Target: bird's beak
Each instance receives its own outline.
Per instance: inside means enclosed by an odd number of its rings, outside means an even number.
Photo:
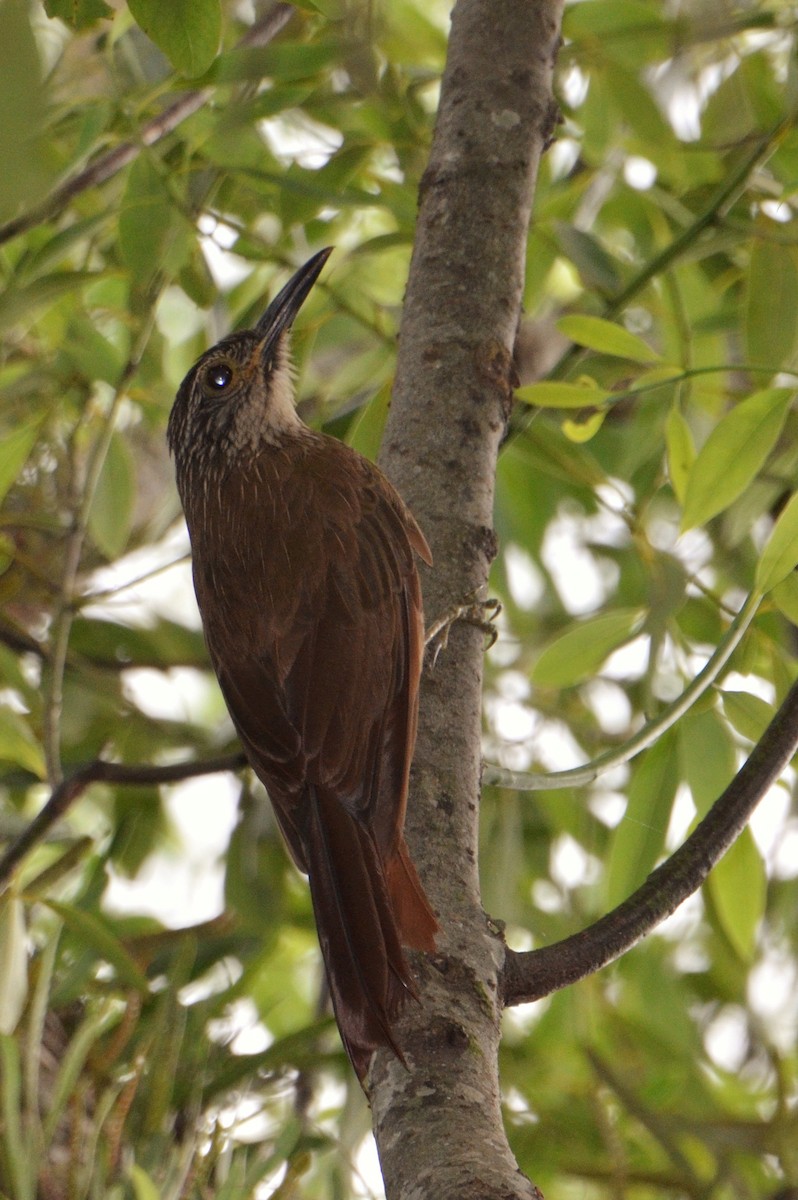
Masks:
[[[309,294],[333,248],[328,246],[313,256],[299,269],[271,302],[253,330],[260,339],[259,350],[261,361],[267,358],[274,349],[282,333],[291,327],[303,303]]]

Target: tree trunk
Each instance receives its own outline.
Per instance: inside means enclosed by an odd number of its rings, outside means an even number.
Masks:
[[[476,593],[483,597],[495,546],[492,518],[496,458],[509,413],[513,379],[512,353],[522,295],[527,234],[538,163],[557,119],[550,86],[559,36],[561,0],[459,0],[454,10],[448,58],[430,161],[421,183],[419,219],[403,317],[394,397],[381,459],[430,540],[435,563],[424,579],[427,622]],[[497,1060],[502,1010],[497,982],[505,954],[504,942],[481,909],[477,857],[481,751],[481,695],[484,634],[477,628],[459,621],[436,665],[425,670],[407,835],[441,925],[436,955],[417,961],[421,1003],[410,1004],[399,1035],[410,1069],[380,1052],[369,1079],[374,1125],[388,1197],[527,1198],[540,1194],[520,1172],[507,1143],[502,1120]]]

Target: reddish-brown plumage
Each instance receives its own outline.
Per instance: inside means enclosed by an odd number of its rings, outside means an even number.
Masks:
[[[362,1080],[372,1053],[379,1045],[397,1047],[392,1027],[413,982],[402,946],[431,951],[437,926],[407,850],[402,831],[416,727],[419,679],[423,652],[423,618],[415,555],[431,562],[427,543],[400,497],[376,467],[340,442],[309,430],[294,413],[289,390],[287,330],[328,255],[323,251],[295,275],[252,332],[232,335],[202,357],[181,386],[168,426],[192,546],[195,588],[212,664],[251,765],[265,784],[294,861],[308,873],[318,931],[337,1020],[349,1057]]]

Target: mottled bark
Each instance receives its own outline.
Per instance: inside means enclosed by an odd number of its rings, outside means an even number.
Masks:
[[[509,412],[513,370],[511,357],[522,295],[526,242],[538,163],[557,118],[550,83],[559,38],[560,0],[459,0],[454,10],[448,58],[430,161],[421,184],[419,219],[402,324],[394,397],[381,462],[414,512],[431,545],[436,563],[424,578],[427,621],[484,588],[495,549],[493,498],[496,457]],[[501,1117],[497,1063],[501,1009],[498,981],[505,946],[481,909],[477,862],[483,633],[459,622],[436,666],[425,672],[407,835],[442,927],[436,956],[417,962],[422,1003],[409,1005],[400,1033],[410,1071],[387,1054],[376,1055],[369,1091],[388,1197],[531,1198],[538,1191],[519,1171],[506,1140]]]

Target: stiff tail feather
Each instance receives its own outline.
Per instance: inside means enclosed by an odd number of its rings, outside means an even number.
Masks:
[[[312,902],[333,1005],[343,1043],[359,1079],[364,1079],[371,1055],[380,1046],[388,1046],[405,1062],[391,1030],[408,994],[415,995],[412,977],[401,942],[421,948],[433,948],[432,933],[437,926],[405,849],[400,867],[389,867],[389,880],[372,835],[344,809],[334,795],[319,787],[309,788],[305,845]]]
[[[395,854],[385,865],[385,877],[402,944],[410,948],[432,952],[435,948],[435,935],[438,929],[438,924],[430,906],[403,838]]]

